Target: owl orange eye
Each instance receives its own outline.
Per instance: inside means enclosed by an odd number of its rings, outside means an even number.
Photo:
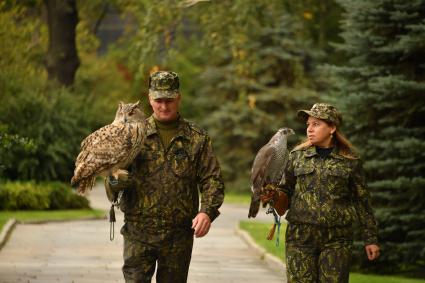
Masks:
[[[131,116],[135,113],[132,111],[128,113],[128,116]]]

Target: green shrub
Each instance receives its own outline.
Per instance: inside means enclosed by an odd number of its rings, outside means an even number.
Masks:
[[[45,68],[45,61],[48,43],[48,31],[44,22],[30,5],[40,6],[36,3],[43,1],[5,1],[10,3],[5,5],[0,1],[0,31],[2,42],[0,46],[0,151],[0,178],[11,180],[29,180],[46,181],[59,180],[68,183],[73,174],[75,159],[79,151],[81,141],[92,131],[112,121],[119,100],[127,101],[130,83],[123,76],[113,59],[98,58],[95,52],[97,48],[94,35],[87,31],[87,24],[82,17],[77,33],[78,47],[82,65],[76,77],[75,85],[71,88],[62,88],[49,80]],[[23,146],[17,146],[25,141],[31,141],[34,150],[28,153]],[[5,139],[14,141],[11,145]]]
[[[76,194],[74,192],[69,186],[63,183],[55,182],[48,183],[22,182],[7,182],[0,184],[0,210],[31,210],[66,209],[89,208],[89,203],[86,198]]]
[[[47,187],[50,192],[49,196],[50,202],[50,209],[68,209],[85,208],[89,208],[89,201],[85,197],[75,194],[72,190],[67,184],[58,182],[51,183],[42,183]]]
[[[34,209],[41,210],[49,208],[49,201],[48,192],[44,190],[34,189],[34,184],[29,182],[25,183],[21,183],[17,184],[11,183],[6,183],[0,187],[0,208],[7,210],[18,210],[20,209],[25,210]]]
[[[6,95],[0,108],[0,122],[8,125],[10,134],[14,134],[31,139],[34,143],[36,148],[30,153],[18,148],[9,151],[7,160],[15,166],[4,169],[4,176],[8,179],[13,180],[22,179],[42,181],[56,180],[69,181],[74,169],[74,161],[79,149],[80,142],[90,131],[87,126],[86,120],[83,116],[88,115],[84,106],[84,98],[80,95],[75,95],[64,89],[47,92],[35,89],[35,87],[27,86],[27,89],[23,89],[13,95],[6,90]],[[15,121],[9,125],[8,121]],[[17,116],[16,113],[23,113]]]

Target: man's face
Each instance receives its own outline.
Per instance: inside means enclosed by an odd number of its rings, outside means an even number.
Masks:
[[[153,98],[149,96],[149,101],[152,107],[154,113],[153,114],[155,118],[159,121],[165,122],[170,121],[176,120],[178,117],[178,112],[181,98],[180,94],[175,98],[163,98],[153,99]]]

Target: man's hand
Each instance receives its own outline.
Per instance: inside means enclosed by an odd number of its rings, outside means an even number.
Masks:
[[[192,221],[192,229],[195,229],[194,234],[197,238],[205,236],[209,231],[211,225],[211,221],[209,217],[206,213],[201,212],[197,214],[197,215]]]
[[[368,258],[370,261],[374,260],[378,258],[380,254],[380,250],[379,246],[374,244],[370,244],[370,245],[365,246],[366,253]]]

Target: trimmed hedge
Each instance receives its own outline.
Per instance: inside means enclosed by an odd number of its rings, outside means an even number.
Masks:
[[[84,197],[76,194],[69,185],[58,182],[48,182],[38,183],[29,181],[31,182],[10,182],[0,183],[0,210],[43,210],[66,209],[73,209],[90,208],[88,200]]]

